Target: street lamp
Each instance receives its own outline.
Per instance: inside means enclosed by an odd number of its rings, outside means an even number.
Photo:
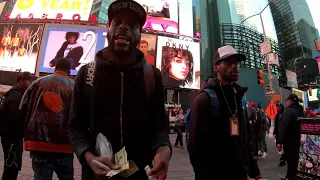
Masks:
[[[260,19],[262,27],[264,38],[264,42],[267,42],[266,34],[263,21],[262,14],[267,7],[274,1],[276,0],[269,0],[269,3],[258,13],[250,16],[246,18],[242,21],[241,21],[240,25],[241,25],[247,20],[251,18],[256,16],[260,16]],[[268,55],[266,55],[266,62],[268,66],[268,75],[269,83],[271,91],[273,91],[272,80],[273,78],[271,70],[270,64],[268,60]]]

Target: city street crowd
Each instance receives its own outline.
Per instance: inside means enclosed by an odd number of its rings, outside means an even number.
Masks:
[[[147,63],[144,54],[136,48],[140,41],[142,28],[146,21],[146,13],[142,6],[134,1],[129,1],[135,6],[122,6],[123,0],[112,3],[107,11],[110,24],[107,37],[109,46],[98,52],[94,60],[80,69],[75,80],[68,78],[72,66],[67,58],[55,59],[55,73],[38,79],[28,72],[21,72],[17,78],[17,84],[1,97],[0,114],[0,132],[5,161],[2,180],[15,180],[21,167],[23,149],[30,152],[35,180],[43,180],[52,179],[54,171],[60,180],[70,180],[74,178],[73,157],[74,152],[82,166],[82,179],[87,180],[109,178],[118,180],[125,179],[141,180],[148,179],[163,180],[167,178],[169,162],[172,155],[172,147],[168,134],[169,118],[164,106],[164,88],[161,72],[153,66]],[[202,90],[195,98],[186,114],[181,108],[176,116],[176,129],[178,134],[175,146],[184,148],[182,132],[186,127],[187,137],[187,148],[196,180],[208,180],[224,178],[232,180],[263,179],[258,166],[257,157],[267,158],[268,150],[265,139],[270,127],[271,122],[259,103],[251,102],[247,108],[243,100],[247,88],[235,83],[239,76],[239,63],[246,60],[245,56],[236,52],[232,46],[223,46],[218,48],[213,59],[213,68],[218,77],[207,79]],[[304,110],[299,104],[299,98],[293,94],[287,98],[286,111],[283,104],[277,104],[278,112],[275,122],[276,147],[283,155],[280,161],[281,166],[288,165],[287,175],[284,179],[294,179],[298,160],[299,138],[296,121],[297,117],[305,116]],[[185,66],[192,66],[178,53],[171,56],[176,59],[185,61]]]

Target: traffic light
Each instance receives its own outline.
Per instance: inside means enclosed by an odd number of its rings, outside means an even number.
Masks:
[[[261,69],[257,71],[257,79],[258,81],[257,82],[259,85],[264,87],[264,81],[263,70]]]
[[[309,88],[308,90],[309,96],[312,96],[312,88]]]

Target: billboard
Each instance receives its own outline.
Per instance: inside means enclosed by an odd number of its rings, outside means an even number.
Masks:
[[[139,45],[138,44],[138,49],[139,49],[144,53],[146,60],[146,61],[155,66],[155,62],[156,48],[156,35],[146,34],[142,33],[141,35],[141,39]]]
[[[144,28],[158,31],[162,31],[174,33],[178,33],[179,26],[178,19],[178,4],[177,0],[134,0],[137,2],[142,5],[145,9],[147,13],[147,21],[144,27]]]
[[[8,2],[1,2],[0,5],[0,14],[2,14],[5,7],[7,3]]]
[[[0,23],[0,35],[1,39],[0,46],[0,70],[5,71],[28,71],[35,74],[35,70],[37,59],[38,53],[40,48],[41,42],[44,26],[43,24],[35,23],[18,23],[14,24]]]
[[[310,90],[312,91],[312,96],[310,96],[309,92],[308,95],[309,102],[315,101],[319,101],[320,93],[320,89],[318,88]]]
[[[157,45],[157,50],[156,67],[161,70],[163,77],[164,85],[168,87],[174,87],[196,89],[200,89],[200,47],[199,43],[187,41],[171,38],[158,36]]]
[[[83,1],[75,0],[64,0],[60,1],[56,0],[17,0],[17,1],[10,16],[10,18],[15,18],[19,15],[22,18],[28,18],[30,14],[31,13],[32,13],[34,18],[41,18],[45,15],[47,19],[56,19],[57,14],[63,13],[63,19],[72,20],[74,15],[79,15],[81,20],[87,21],[89,17],[92,6],[93,0],[81,0]]]
[[[43,38],[42,47],[40,55],[39,72],[51,73],[54,72],[55,62],[60,58],[66,58],[70,60],[71,64],[71,75],[76,75],[80,67],[88,63],[94,59],[97,52],[107,46],[106,32],[105,28],[86,26],[64,25],[50,24],[46,26]]]

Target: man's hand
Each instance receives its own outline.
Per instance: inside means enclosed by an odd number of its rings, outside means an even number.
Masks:
[[[167,174],[170,158],[171,152],[169,147],[167,146],[163,146],[159,148],[158,149],[154,158],[154,166],[148,174],[148,176],[153,176],[157,177],[157,180],[165,180],[167,176]]]
[[[279,152],[283,151],[282,150],[282,145],[281,144],[277,144],[278,153]]]
[[[109,159],[99,156],[101,157],[97,157],[95,156],[90,152],[86,152],[85,155],[85,159],[87,163],[90,167],[96,176],[100,177],[102,176],[106,176],[107,173],[111,170],[119,170],[120,168],[120,166],[117,166],[112,163]]]

